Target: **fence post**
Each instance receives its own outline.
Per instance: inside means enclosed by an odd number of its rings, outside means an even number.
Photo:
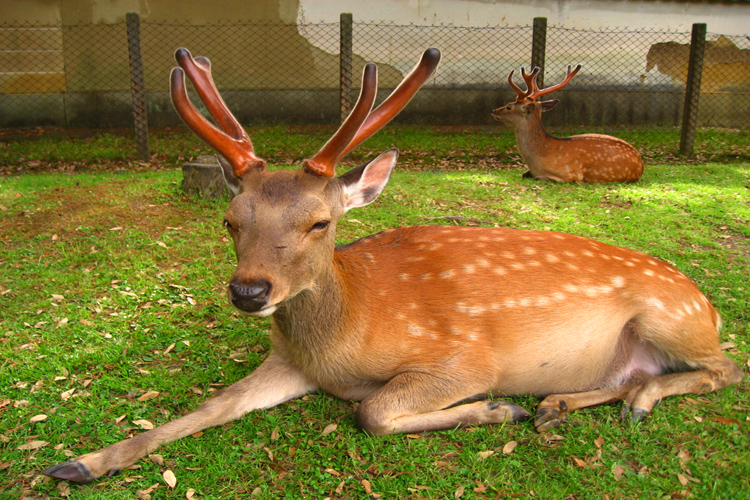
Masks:
[[[350,112],[352,107],[352,64],[353,22],[351,13],[341,13],[340,16],[340,121],[343,122]]]
[[[540,71],[537,80],[539,88],[544,88],[545,61],[546,43],[547,18],[541,17],[533,18],[533,35],[532,44],[531,67],[532,72],[535,67],[539,67]]]
[[[706,23],[694,23],[692,29],[688,71],[684,104],[680,144],[680,154],[687,157],[692,156],[697,125],[700,92],[707,28]]]
[[[137,152],[139,160],[148,162],[150,158],[148,140],[148,128],[145,98],[145,80],[142,59],[140,40],[140,19],[138,13],[127,13],[126,16],[130,69],[133,104],[134,123]]]

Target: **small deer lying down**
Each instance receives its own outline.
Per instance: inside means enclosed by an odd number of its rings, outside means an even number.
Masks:
[[[154,429],[45,470],[49,476],[84,483],[125,468],[163,444],[317,390],[360,402],[356,417],[359,425],[373,435],[421,432],[462,426],[525,420],[531,415],[518,405],[489,396],[527,394],[544,395],[533,422],[540,432],[560,425],[569,411],[610,401],[625,400],[622,415],[640,421],[661,398],[671,395],[714,391],[741,380],[741,372],[720,350],[718,339],[719,314],[685,274],[647,255],[569,234],[493,228],[414,226],[388,230],[338,248],[334,244],[337,223],[348,210],[372,203],[384,189],[399,153],[390,149],[368,163],[335,177],[334,168],[341,157],[391,120],[434,72],[441,53],[429,48],[418,65],[382,105],[371,112],[376,92],[376,66],[365,67],[361,94],[352,112],[328,143],[299,170],[268,171],[264,160],[256,156],[249,138],[222,101],[211,79],[209,61],[179,48],[171,80],[173,101],[184,122],[226,158],[228,173],[238,184],[239,193],[230,203],[223,222],[234,241],[238,262],[227,289],[232,305],[252,316],[272,316],[272,352],[255,371],[207,400],[196,411]],[[188,100],[183,73],[189,76],[220,129],[209,123]]]
[[[568,67],[567,77],[559,84],[543,89],[538,88],[537,79],[540,68],[535,68],[531,74],[526,74],[522,67],[521,71],[528,90],[522,91],[513,81],[513,71],[508,78],[508,82],[517,95],[517,100],[493,111],[494,118],[513,127],[517,140],[519,151],[529,170],[523,175],[541,180],[551,180],[565,182],[635,182],[641,177],[644,167],[643,162],[637,150],[630,144],[620,139],[610,136],[598,134],[584,134],[561,138],[553,137],[546,132],[542,123],[542,112],[550,110],[559,100],[537,101],[537,98],[562,88],[569,83],[582,66],[578,65],[573,71]]]

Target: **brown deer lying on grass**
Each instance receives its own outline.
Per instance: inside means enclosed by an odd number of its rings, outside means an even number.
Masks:
[[[368,434],[387,435],[522,420],[531,415],[515,403],[486,399],[492,395],[543,394],[533,423],[540,432],[560,425],[568,411],[613,400],[625,400],[622,415],[640,421],[661,398],[671,395],[714,391],[741,380],[741,372],[720,350],[717,331],[720,316],[686,275],[648,255],[568,234],[507,229],[427,226],[397,227],[338,248],[334,244],[336,224],[347,211],[373,202],[383,190],[396,163],[398,150],[390,149],[368,163],[335,177],[335,165],[347,153],[394,117],[436,69],[441,53],[429,48],[417,66],[383,104],[371,113],[377,87],[376,66],[366,65],[359,101],[338,131],[299,171],[268,171],[264,160],[256,156],[248,136],[226,107],[212,81],[209,61],[179,48],[171,80],[174,105],[187,125],[224,156],[241,190],[228,207],[224,223],[234,242],[238,263],[228,287],[231,304],[252,316],[272,316],[272,352],[255,371],[207,400],[196,411],[134,437],[45,470],[46,475],[83,483],[125,468],[163,444],[320,389],[344,399],[360,400],[356,421]],[[187,73],[219,128],[200,114],[188,99],[183,74]]]
[[[543,89],[538,89],[537,78],[540,69],[535,67],[531,74],[526,74],[522,67],[521,71],[528,90],[522,91],[513,81],[513,70],[509,75],[508,82],[518,96],[516,100],[493,111],[494,118],[513,127],[517,140],[519,151],[529,170],[523,176],[542,180],[551,180],[565,182],[635,182],[642,176],[644,166],[640,155],[632,145],[615,137],[599,134],[584,134],[563,138],[556,138],[546,132],[542,123],[542,112],[550,110],[559,100],[536,101],[540,97],[566,86],[580,69],[580,64],[573,71],[568,67],[567,77],[559,84]]]

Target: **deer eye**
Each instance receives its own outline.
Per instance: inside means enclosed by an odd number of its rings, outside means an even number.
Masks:
[[[322,231],[326,229],[329,225],[331,221],[324,220],[326,221],[320,221],[316,223],[310,228],[309,232]]]

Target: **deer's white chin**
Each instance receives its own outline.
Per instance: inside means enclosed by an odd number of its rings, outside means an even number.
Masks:
[[[254,317],[259,317],[264,318],[269,316],[273,314],[277,309],[277,305],[270,305],[272,306],[267,306],[257,311],[253,312],[240,311],[242,315]]]

